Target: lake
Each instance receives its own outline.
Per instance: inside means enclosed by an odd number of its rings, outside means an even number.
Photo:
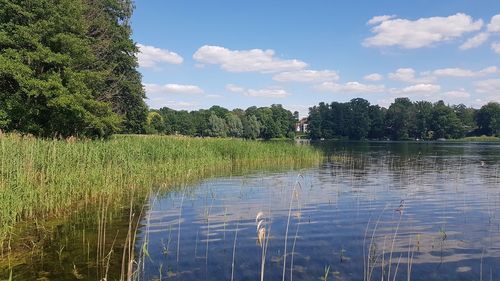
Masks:
[[[138,270],[134,277],[143,280],[251,280],[410,280],[500,280],[500,144],[432,142],[322,142],[314,144],[331,156],[321,166],[297,171],[271,172],[260,171],[249,175],[210,179],[166,194],[158,194],[147,199],[144,206],[134,207],[134,218],[139,218],[138,223],[128,224],[130,213],[128,208],[116,208],[106,215],[106,226],[95,227],[98,220],[80,212],[72,222],[58,225],[41,239],[44,245],[30,251],[36,253],[29,261],[13,266],[14,280],[95,280],[107,275],[109,280],[118,279],[127,255],[124,245],[133,244],[136,258],[133,268]],[[124,237],[136,225],[135,241]],[[0,278],[8,278],[9,270],[2,270]],[[96,256],[105,261],[96,263]]]

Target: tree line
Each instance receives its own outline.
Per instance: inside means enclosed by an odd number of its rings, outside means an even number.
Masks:
[[[100,137],[109,135],[116,132],[133,133],[145,133],[148,109],[144,101],[145,95],[141,82],[141,76],[137,70],[137,47],[131,39],[131,29],[129,23],[133,8],[133,0],[0,0],[0,130],[14,131],[48,137],[59,136],[77,136]]]
[[[366,100],[361,98],[356,98],[344,103],[334,102],[328,104],[323,102],[309,109],[308,124],[308,136],[313,139],[322,139],[347,138],[352,140],[371,139],[386,139],[397,140],[420,139],[428,140],[447,139],[455,139],[467,136],[478,136],[483,135],[500,137],[500,104],[492,101],[478,109],[471,108],[462,104],[456,105],[448,105],[441,101],[434,103],[423,101],[412,102],[409,98],[397,98],[388,108],[372,105]]]
[[[253,106],[246,109],[247,110],[239,109],[229,110],[219,106],[213,106],[208,109],[203,109],[192,111],[182,110],[178,111],[165,107],[158,110],[151,110],[147,118],[146,132],[150,134],[178,134],[190,136],[209,137],[229,137],[253,139],[262,138],[262,139],[281,138],[293,138],[295,126],[298,119],[298,112],[293,113],[279,105],[274,104],[269,107],[259,107]]]

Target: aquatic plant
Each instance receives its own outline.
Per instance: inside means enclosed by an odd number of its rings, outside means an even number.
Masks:
[[[237,236],[239,228],[239,220],[236,225],[235,235],[234,239],[233,250],[232,260],[231,269],[231,281],[235,280],[234,279],[235,260],[236,252],[236,246]]]
[[[261,248],[261,266],[260,275],[261,279],[259,280],[263,281],[264,279],[264,273],[266,257],[269,239],[270,229],[267,232],[266,227],[266,220],[263,212],[261,211],[257,213],[255,221],[256,221],[257,229],[257,242],[258,244]]]
[[[321,153],[310,147],[281,142],[248,141],[233,139],[209,139],[178,137],[120,135],[108,140],[74,140],[41,139],[13,134],[1,134],[0,139],[0,241],[5,241],[12,227],[19,221],[37,218],[43,219],[64,216],[77,208],[99,203],[100,198],[110,198],[109,207],[129,201],[131,196],[146,197],[152,187],[157,187],[166,192],[174,187],[208,177],[269,167],[292,168],[314,165],[321,162]]]

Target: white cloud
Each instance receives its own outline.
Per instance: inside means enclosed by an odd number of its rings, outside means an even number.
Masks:
[[[381,74],[377,73],[371,73],[373,74],[369,74],[365,76],[364,75],[364,79],[370,81],[378,81],[383,80],[383,76]]]
[[[465,50],[478,47],[488,40],[489,36],[489,33],[485,32],[482,32],[469,39],[459,47],[461,50]]]
[[[191,110],[195,108],[193,108],[196,104],[194,103],[182,101],[178,101],[170,100],[163,98],[157,98],[149,100],[148,99],[148,103],[152,108],[156,108],[156,109],[164,107],[168,107],[177,110]]]
[[[396,91],[396,93],[412,94],[417,93],[434,93],[440,91],[441,87],[439,85],[431,84],[415,84],[417,85],[412,85]]]
[[[197,86],[193,85],[169,84],[161,85],[155,84],[149,84],[145,83],[144,86],[147,94],[159,94],[163,93],[172,94],[200,94],[204,93],[203,89]]]
[[[500,54],[500,42],[495,42],[491,44],[491,48],[495,53]]]
[[[491,33],[495,33],[500,32],[500,14],[493,16],[489,24],[488,24],[485,32],[482,32],[469,39],[463,44],[460,47],[460,49],[465,50],[473,48],[475,48],[481,45],[489,39]]]
[[[299,113],[299,118],[303,118],[308,117],[309,108],[314,106],[315,105],[299,104],[284,104],[283,107],[291,111],[291,112],[298,111]]]
[[[157,67],[159,63],[180,64],[183,62],[183,58],[179,55],[177,53],[147,45],[137,44],[137,46],[139,49],[138,58],[139,66],[141,67],[148,68]]]
[[[476,88],[476,92],[480,93],[495,94],[500,94],[500,79],[489,79],[487,80],[479,81],[475,83]]]
[[[496,14],[498,15],[493,16],[490,22],[487,27],[488,32],[500,32],[500,14]]]
[[[411,68],[400,68],[395,71],[396,72],[390,73],[388,75],[389,79],[403,82],[412,83],[427,83],[431,82],[435,80],[434,77],[429,76],[419,77],[417,79],[415,70]]]
[[[415,20],[411,20],[395,18],[372,18],[370,21],[378,23],[371,30],[375,35],[364,40],[363,45],[369,47],[398,46],[410,49],[432,46],[433,44],[458,38],[469,32],[480,30],[483,25],[483,21],[479,20],[475,21],[471,16],[462,13],[458,13],[447,17],[438,17],[422,18]]]
[[[287,71],[292,71],[304,69],[307,65],[305,62],[293,59],[291,60],[285,60],[275,57],[275,52],[271,50],[254,49],[248,50],[232,50],[222,47],[205,45],[201,47],[194,53],[193,58],[200,63],[211,64],[218,64],[223,69],[230,72],[254,72],[269,73]]]
[[[471,95],[469,93],[462,89],[458,90],[450,91],[448,91],[441,94],[443,97],[448,98],[459,98],[457,99],[464,98],[469,98]]]
[[[205,96],[208,98],[215,99],[224,97],[222,95],[214,94],[210,94]]]
[[[331,82],[325,82],[315,86],[315,89],[322,91],[331,92],[335,92],[335,93],[339,92],[358,93],[379,93],[385,91],[386,89],[384,85],[376,85],[364,84],[357,82],[348,82],[344,84],[339,84]]]
[[[300,71],[284,72],[280,73],[274,76],[273,79],[280,82],[294,82],[311,83],[318,82],[335,81],[339,79],[339,76],[337,72],[329,70],[324,70],[320,71],[314,70],[298,70]]]
[[[371,19],[366,23],[369,25],[375,25],[380,23],[386,21],[390,20],[396,17],[396,15],[383,15],[381,16],[376,16]]]
[[[491,66],[489,67],[488,67],[478,71],[474,71],[466,69],[458,68],[447,68],[434,70],[432,73],[437,76],[461,77],[473,77],[484,76],[489,74],[496,73],[498,70],[496,66]]]
[[[277,89],[267,88],[265,89],[260,89],[256,90],[252,89],[248,89],[245,93],[245,95],[253,97],[257,97],[276,98],[284,98],[290,95],[286,90],[282,89]]]
[[[227,84],[226,87],[225,87],[227,91],[237,93],[241,93],[245,91],[246,90],[242,87],[236,86],[238,85],[231,84]]]
[[[377,104],[382,107],[389,108],[389,107],[394,101],[394,99],[392,98],[383,98],[385,99],[380,99],[376,101],[376,105]]]
[[[279,88],[275,88],[269,87],[271,88],[257,89],[246,89],[242,87],[233,84],[230,84],[226,85],[226,90],[230,92],[237,93],[241,93],[247,96],[255,97],[276,98],[284,98],[290,95],[286,90]]]

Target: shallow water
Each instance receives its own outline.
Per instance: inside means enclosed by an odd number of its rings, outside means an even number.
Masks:
[[[416,280],[500,280],[500,144],[399,143],[377,142],[363,143],[324,142],[317,145],[335,157],[319,167],[282,173],[261,173],[253,175],[212,179],[176,192],[150,198],[141,220],[135,249],[139,258],[140,280],[178,280],[260,280],[262,251],[266,250],[264,261],[264,280],[283,280],[283,271],[287,280],[321,280],[328,273],[327,280],[380,280],[383,275],[385,280],[407,280],[407,275]],[[75,280],[74,268],[78,269],[76,277],[87,280],[95,280],[94,265],[84,259],[95,246],[87,242],[87,247],[82,247],[82,233],[96,231],[90,227],[81,231],[77,223],[52,240],[52,247],[47,248],[44,262],[35,259],[30,263],[14,267],[19,280],[32,280],[40,277],[42,271],[44,280]],[[261,247],[258,242],[256,216],[259,212],[263,213],[267,247]],[[126,229],[128,213],[125,209],[109,228],[110,232]],[[120,268],[121,253],[117,250],[110,267]],[[108,281],[119,278],[119,270],[110,270]],[[61,250],[60,241],[66,241],[63,256],[53,253]],[[116,246],[124,243],[119,237]]]

